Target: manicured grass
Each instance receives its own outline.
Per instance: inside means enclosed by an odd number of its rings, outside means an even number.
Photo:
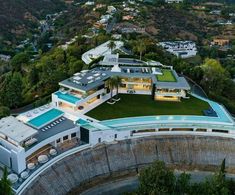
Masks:
[[[209,108],[209,104],[206,102],[190,96],[190,99],[185,99],[180,102],[166,102],[156,101],[152,100],[150,95],[140,95],[120,94],[121,100],[113,105],[106,104],[106,102],[87,113],[88,116],[101,120],[117,118],[130,117],[140,116],[159,115],[203,115],[202,111]]]
[[[162,72],[164,74],[160,75],[156,75],[157,80],[161,82],[176,82],[176,79],[171,70],[169,70],[163,69]]]

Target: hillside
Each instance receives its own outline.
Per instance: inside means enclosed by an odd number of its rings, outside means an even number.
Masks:
[[[0,0],[0,5],[1,3],[0,10],[0,48],[3,42],[5,46],[6,45],[10,45],[15,43],[16,39],[26,34],[30,30],[37,28],[38,20],[44,18],[46,14],[54,13],[63,9],[65,5],[63,0],[6,0]]]
[[[193,13],[189,10],[178,9],[171,6],[162,6],[160,7],[150,7],[146,8],[146,12],[148,9],[148,16],[144,25],[148,29],[146,29],[148,33],[155,36],[159,40],[184,39],[188,39],[197,41],[199,39],[203,39],[207,35],[212,35],[217,34],[218,29],[215,27],[211,28],[208,25],[208,21],[210,16],[201,17]]]

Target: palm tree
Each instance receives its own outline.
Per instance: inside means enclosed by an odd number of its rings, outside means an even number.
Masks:
[[[111,95],[111,99],[110,97],[112,103],[113,94],[113,90],[115,86],[116,81],[115,81],[114,77],[110,77],[112,78],[108,79],[107,84],[108,88],[109,87]]]
[[[142,58],[143,53],[146,51],[146,46],[144,42],[140,42],[140,43],[137,47],[137,51],[139,52],[140,56],[140,61]]]
[[[121,77],[117,76],[114,76],[113,78],[115,82],[114,81],[114,85],[116,89],[116,96],[118,100],[119,98],[118,97],[118,93],[119,87],[121,83]]]
[[[12,195],[13,194],[11,186],[11,183],[7,177],[8,173],[7,169],[5,166],[2,179],[0,181],[0,194],[8,195]]]
[[[111,51],[112,54],[113,50],[116,46],[115,42],[112,40],[108,43],[107,47],[108,45],[108,47]]]

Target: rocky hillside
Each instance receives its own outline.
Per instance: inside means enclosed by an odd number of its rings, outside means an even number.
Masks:
[[[23,35],[29,31],[27,30],[31,30],[37,28],[38,20],[44,18],[46,14],[54,13],[63,9],[65,5],[63,0],[0,0],[0,47],[1,47],[1,43],[5,43],[2,46],[7,44],[11,44],[15,42],[15,39]]]

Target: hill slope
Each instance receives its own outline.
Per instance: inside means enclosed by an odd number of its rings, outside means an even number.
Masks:
[[[44,18],[46,14],[53,13],[61,10],[65,7],[64,0],[0,0],[0,48],[2,42],[9,44],[14,43],[16,38],[21,36],[28,32],[32,28],[37,26],[38,20]]]

